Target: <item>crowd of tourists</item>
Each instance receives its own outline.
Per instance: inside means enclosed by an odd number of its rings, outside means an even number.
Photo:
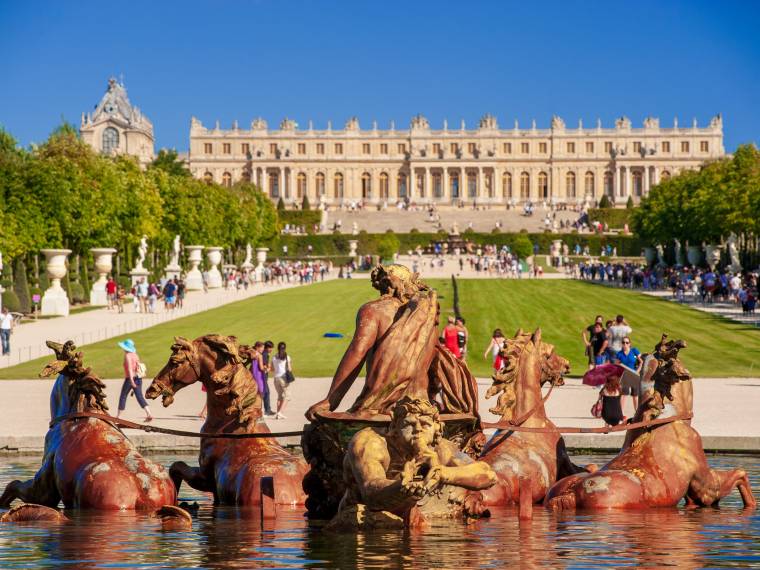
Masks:
[[[623,396],[631,396],[634,413],[638,405],[639,389],[639,376],[643,362],[640,350],[633,346],[632,335],[633,329],[626,321],[623,315],[618,314],[614,320],[605,320],[602,315],[597,315],[594,322],[583,330],[582,334],[589,370],[608,364],[614,364],[622,367],[622,375],[607,374],[605,383],[600,392],[596,406],[599,414],[607,424],[613,426],[623,422],[626,418],[623,414],[624,403]]]
[[[254,341],[251,352],[251,372],[261,397],[264,417],[278,420],[287,418],[283,413],[290,398],[290,386],[295,380],[290,356],[285,342],[278,342],[276,352],[273,341]],[[143,393],[143,380],[147,375],[147,368],[138,355],[136,345],[132,339],[126,339],[117,343],[123,352],[124,381],[121,389],[116,418],[125,411],[128,397],[132,393],[145,414],[145,422],[153,421],[153,417]],[[198,416],[203,420],[207,414],[207,407],[205,403]],[[276,401],[272,396],[270,386],[274,386]],[[202,391],[206,393],[206,388],[202,385]]]

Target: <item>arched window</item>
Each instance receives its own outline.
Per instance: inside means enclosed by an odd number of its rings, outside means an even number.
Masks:
[[[511,173],[505,172],[502,177],[502,190],[503,198],[512,198],[513,194],[512,193],[512,178]]]
[[[397,179],[398,198],[402,198],[402,199],[407,197],[407,177],[404,173],[399,173]]]
[[[379,195],[380,199],[389,199],[389,178],[387,173],[384,172],[380,174],[379,183]]]
[[[280,198],[280,188],[279,184],[280,180],[278,173],[274,172],[268,173],[269,179],[270,198]]]
[[[595,180],[594,173],[588,170],[585,174],[585,186],[584,191],[586,196],[593,196],[595,189]]]
[[[317,197],[325,196],[325,177],[324,173],[320,172],[316,176],[316,193]]]
[[[540,198],[544,199],[549,197],[548,178],[547,174],[544,172],[540,172],[538,176],[538,193]]]
[[[613,173],[607,170],[604,175],[604,194],[612,198],[614,192]]]
[[[568,172],[566,175],[566,196],[569,198],[576,198],[576,176],[574,172]]]
[[[633,192],[635,196],[641,196],[643,192],[643,173],[640,171],[633,171],[632,175],[633,179]]]
[[[344,195],[344,178],[342,173],[336,173],[334,176],[334,198],[343,200]]]
[[[450,191],[452,199],[458,199],[460,196],[460,181],[458,173],[452,173],[450,176]]]
[[[307,193],[307,178],[305,173],[301,172],[297,175],[297,190],[296,195],[297,199],[302,199]]]
[[[361,178],[362,198],[365,199],[371,199],[372,195],[371,180],[371,176],[368,172],[363,173]]]
[[[666,180],[670,178],[671,177],[671,173],[667,170],[664,170],[661,174],[661,180]]]
[[[230,188],[232,184],[232,175],[228,172],[224,172],[222,176],[222,185],[228,188]]]
[[[112,127],[108,127],[103,131],[102,138],[102,152],[105,154],[113,154],[118,150],[119,146],[119,134],[118,130]]]
[[[214,183],[213,182],[213,176],[211,172],[207,171],[206,171],[203,176],[203,180],[208,184]]]
[[[530,176],[528,172],[522,172],[520,176],[520,199],[530,199]]]
[[[433,198],[440,198],[443,196],[442,175],[441,173],[433,173],[432,177],[433,191]]]

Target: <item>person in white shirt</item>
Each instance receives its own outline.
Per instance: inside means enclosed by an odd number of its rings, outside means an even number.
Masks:
[[[270,365],[271,363],[274,379],[274,383],[277,393],[278,398],[275,419],[285,419],[283,412],[286,402],[290,399],[289,394],[289,388],[293,380],[291,360],[286,351],[286,343],[279,342],[277,348],[277,353],[271,357]]]
[[[2,346],[2,355],[10,355],[10,338],[14,324],[13,317],[8,310],[7,307],[3,307],[0,316],[0,339]]]

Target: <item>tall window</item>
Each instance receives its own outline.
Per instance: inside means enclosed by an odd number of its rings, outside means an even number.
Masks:
[[[370,154],[370,144],[368,143],[364,143],[362,146],[362,150],[363,154],[368,155]]]
[[[440,143],[433,143],[433,154],[436,156],[440,156],[441,148],[441,147]]]
[[[111,127],[107,127],[103,132],[102,137],[102,152],[106,154],[112,154],[119,149],[119,132],[115,128]]]
[[[476,151],[476,144],[472,142],[468,143],[468,153],[472,155],[474,155]]]
[[[277,144],[275,143],[270,143],[270,154],[275,155],[277,154]]]
[[[242,154],[247,156],[248,155],[250,154],[250,144],[248,143],[242,143],[241,146],[241,150]]]
[[[594,152],[594,143],[592,142],[586,142],[585,148],[586,146],[586,152],[591,154],[592,153]]]
[[[407,178],[405,174],[399,173],[397,179],[398,198],[407,198]]]
[[[512,193],[512,177],[510,172],[504,172],[502,179],[502,196],[505,198],[512,198],[513,194]]]
[[[458,144],[456,143],[451,143],[450,146],[450,150],[452,154],[456,154],[458,151]]]
[[[540,142],[539,145],[539,153],[544,154],[548,153],[547,152],[547,143],[545,142]]]
[[[530,176],[528,172],[522,172],[520,176],[520,199],[528,199],[530,196]]]
[[[336,143],[335,146],[335,153],[338,154],[342,154],[343,152],[343,144],[341,143]]]
[[[211,155],[213,152],[213,147],[212,143],[204,143],[204,153],[208,155]]]
[[[709,152],[709,142],[707,141],[701,141],[700,144],[700,151],[703,152]]]
[[[384,172],[380,174],[379,183],[379,197],[382,199],[389,199],[389,179],[388,174]]]
[[[643,193],[643,173],[640,171],[635,171],[632,173],[633,179],[633,192],[635,196],[641,196]]]
[[[670,142],[668,141],[664,141],[661,143],[662,147],[662,152],[667,153],[671,152],[670,151]]]
[[[689,142],[687,141],[682,141],[681,144],[681,152],[689,153]]]
[[[336,173],[334,176],[334,197],[337,199],[343,199],[344,193],[344,179],[342,173]]]
[[[213,181],[213,176],[211,172],[207,171],[203,174],[203,179],[207,184],[211,184]]]
[[[381,143],[380,148],[380,153],[383,154],[388,154],[388,147],[387,143]]]
[[[433,197],[437,198],[441,198],[443,196],[442,177],[441,173],[435,173],[432,175],[433,187]]]
[[[637,153],[640,153],[641,151],[641,142],[635,141],[637,142],[633,142],[633,151]]]
[[[362,199],[369,199],[372,197],[371,178],[369,173],[365,172],[361,177]]]
[[[574,172],[568,172],[566,175],[566,193],[567,197],[572,198],[576,198],[576,176]]]
[[[503,152],[506,154],[511,154],[512,152],[512,144],[508,142],[507,143],[503,143]]]
[[[529,143],[525,142],[523,143],[521,143],[521,152],[524,154],[528,154],[529,152]]]
[[[232,175],[228,172],[224,172],[222,176],[222,185],[228,188],[231,187],[232,183]]]
[[[307,178],[305,173],[302,172],[297,175],[297,182],[296,197],[301,200],[307,193]]]
[[[548,178],[547,174],[544,172],[540,172],[538,176],[538,189],[539,197],[544,199],[549,197]]]
[[[490,172],[484,174],[484,182],[487,194],[489,198],[494,198],[494,192],[495,194],[494,185],[494,174]]]
[[[610,141],[604,143],[604,152],[607,153],[611,153],[612,151],[612,142],[608,142]]]
[[[325,148],[324,143],[317,143],[316,148],[316,153],[322,155],[325,153]]]
[[[317,197],[325,196],[325,177],[324,173],[320,172],[316,176],[316,193]]]
[[[595,190],[594,185],[595,187],[595,182],[594,173],[588,170],[585,174],[585,186],[584,191],[586,196],[593,196]]]
[[[231,143],[223,143],[223,154],[231,154]]]
[[[450,175],[450,192],[452,200],[460,197],[460,179],[458,173]]]
[[[405,143],[399,143],[397,146],[398,153],[403,154],[407,153],[406,152],[406,148]]]
[[[468,198],[476,198],[478,194],[477,191],[477,173],[466,173],[467,187],[467,194]]]
[[[606,171],[604,175],[604,194],[608,196],[613,196],[613,175],[611,171]]]
[[[297,151],[299,155],[305,155],[306,153],[306,144],[304,143],[298,143],[297,146]]]
[[[269,173],[269,178],[270,198],[279,198],[280,194],[280,189],[279,182],[280,180],[278,174],[273,172],[274,173]]]

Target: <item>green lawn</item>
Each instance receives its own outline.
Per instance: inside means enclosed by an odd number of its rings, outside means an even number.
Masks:
[[[643,351],[650,350],[664,332],[687,341],[689,346],[683,353],[685,363],[696,376],[760,376],[760,331],[672,303],[635,293],[572,281],[506,280],[459,280],[460,306],[471,334],[469,363],[477,376],[490,375],[489,361],[482,357],[493,329],[498,326],[510,337],[518,327],[530,329],[541,326],[545,340],[555,344],[559,352],[571,361],[574,373],[579,374],[586,368],[580,331],[599,313],[611,318],[618,313],[623,313],[633,328],[634,345]],[[235,334],[244,342],[268,339],[287,342],[297,376],[331,376],[353,332],[356,309],[364,302],[377,296],[366,279],[330,282],[263,295],[131,334],[152,377],[166,361],[174,334],[192,338],[209,333]],[[121,352],[114,339],[84,346],[86,364],[100,375],[109,378],[121,376]],[[0,370],[1,379],[34,378],[47,360],[41,359]],[[450,315],[453,298],[450,280],[429,280],[441,296],[442,316]],[[323,332],[345,333],[344,339],[323,339]]]

